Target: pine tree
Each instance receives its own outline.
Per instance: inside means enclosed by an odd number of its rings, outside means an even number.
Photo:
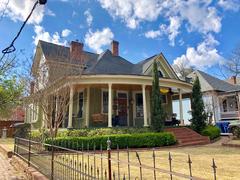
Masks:
[[[194,130],[200,133],[206,126],[206,122],[207,116],[205,111],[204,104],[202,97],[201,88],[200,83],[198,78],[198,76],[194,82],[192,90],[192,120],[191,125],[193,129]]]
[[[152,89],[151,110],[152,125],[152,129],[158,132],[162,131],[164,127],[164,120],[165,122],[164,116],[164,112],[162,106],[160,90],[159,83],[159,77],[158,72],[157,65],[156,61],[154,61],[153,66],[153,76]]]

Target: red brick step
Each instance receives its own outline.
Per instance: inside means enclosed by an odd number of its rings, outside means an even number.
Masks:
[[[204,136],[201,135],[194,131],[189,128],[183,127],[179,127],[177,128],[166,128],[165,131],[170,132],[172,132],[175,136],[178,142],[179,146],[187,146],[198,145],[202,145],[210,143],[210,139],[208,137]]]

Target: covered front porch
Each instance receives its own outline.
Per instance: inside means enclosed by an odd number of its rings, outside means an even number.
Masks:
[[[218,96],[220,109],[220,119],[223,120],[238,120],[240,119],[239,104],[239,97],[238,93],[234,93],[236,92],[232,93],[226,93],[228,94],[223,93]]]
[[[96,76],[92,75],[79,78],[72,78],[70,86],[70,99],[68,115],[62,124],[62,128],[73,128],[96,127],[117,127],[126,126],[147,127],[151,125],[151,88],[152,78],[148,76],[127,76],[121,75],[109,76]],[[166,113],[165,116],[167,121],[171,121],[173,113],[172,101],[173,97],[179,99],[179,115],[181,124],[184,124],[183,115],[183,107],[182,100],[184,96],[188,96],[191,91],[191,84],[177,80],[160,78],[160,81],[163,107]]]

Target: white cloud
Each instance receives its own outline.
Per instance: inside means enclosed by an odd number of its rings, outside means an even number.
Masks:
[[[155,30],[151,30],[145,33],[145,37],[154,39],[155,38],[161,35],[161,31],[159,30],[153,31]]]
[[[84,39],[87,46],[88,46],[92,49],[98,53],[104,52],[103,51],[103,46],[109,45],[111,42],[114,36],[114,35],[110,28],[103,28],[100,32],[100,30],[93,32],[91,30],[85,35],[85,39]]]
[[[52,10],[48,9],[46,9],[46,15],[53,16],[55,17],[56,15]]]
[[[195,31],[199,32],[205,35],[212,32],[216,33],[220,32],[222,24],[221,23],[222,18],[218,13],[217,9],[213,5],[212,0],[191,0],[187,1],[175,0],[168,0],[166,1],[160,0],[103,0],[98,0],[100,3],[102,8],[106,9],[113,18],[119,18],[125,23],[128,28],[134,29],[138,27],[141,22],[148,21],[154,21],[159,18],[163,18],[169,20],[169,25],[160,27],[160,29],[155,30],[151,30],[144,35],[149,38],[155,38],[165,33],[168,37],[171,45],[174,45],[176,38],[180,32],[179,30],[182,25],[182,23],[186,23],[187,30],[190,32]]]
[[[63,29],[65,30],[62,30],[61,36],[63,37],[67,37],[68,36],[72,33],[71,30],[67,29]]]
[[[179,17],[177,16],[172,16],[174,17],[169,17],[170,24],[168,25],[170,26],[162,25],[160,27],[161,31],[165,34],[168,35],[168,38],[170,42],[170,45],[173,46],[175,45],[175,39],[179,33],[179,29],[181,26],[181,21]]]
[[[157,0],[137,0],[139,1],[131,0],[99,0],[100,3],[102,7],[108,11],[111,15],[113,18],[119,17],[125,22],[128,27],[134,29],[138,26],[141,21],[153,21],[157,19],[159,15],[162,8],[161,7],[161,2]]]
[[[215,65],[224,61],[224,59],[219,53],[216,48],[216,47],[219,43],[219,42],[215,40],[213,36],[210,34],[209,34],[205,37],[204,41],[199,44],[198,45],[196,48],[192,47],[188,47],[186,51],[186,53],[175,59],[173,64],[185,64],[187,68],[188,67],[193,66],[198,68],[199,69],[203,69],[211,67]]]
[[[49,32],[45,31],[45,30],[42,26],[38,25],[37,25],[35,26],[34,27],[34,31],[36,34],[37,35],[33,36],[35,46],[36,44],[37,46],[38,41],[41,40],[45,41],[50,42],[61,45],[66,45],[67,43],[67,41],[66,40],[62,40],[58,32],[54,32],[51,36]]]
[[[181,26],[181,21],[179,17],[175,16],[173,17],[169,17],[170,21],[169,27],[168,25],[162,24],[159,28],[159,30],[151,30],[145,33],[145,37],[154,39],[155,38],[156,38],[165,34],[168,35],[168,38],[170,42],[170,45],[173,46],[175,45],[175,39],[179,33],[179,29]]]
[[[93,21],[93,17],[90,11],[90,9],[89,9],[85,11],[84,14],[86,17],[86,21],[88,26],[91,26]]]
[[[240,4],[239,0],[219,0],[218,3],[218,5],[224,9],[225,10],[231,10],[237,12],[239,9],[240,11]]]
[[[79,14],[75,11],[73,11],[72,14],[72,18],[77,16]]]
[[[9,3],[8,2],[8,0],[1,0],[0,7],[0,14],[4,11],[7,6],[7,8],[5,12],[5,16],[9,17],[11,20],[16,21],[23,21],[26,19],[30,12],[35,2],[35,0],[23,0],[25,1],[19,0],[10,0]],[[34,24],[38,24],[42,21],[44,14],[44,6],[42,5],[37,5],[37,6],[28,22],[29,23]],[[8,5],[6,4],[8,3]]]
[[[209,32],[213,32],[217,33],[220,32],[221,28],[221,17],[219,17],[217,13],[217,9],[214,7],[209,7],[207,3],[205,3],[201,5],[200,1],[190,1],[179,4],[179,11],[180,17],[188,22],[188,30],[191,31],[197,31],[201,33],[207,34]]]

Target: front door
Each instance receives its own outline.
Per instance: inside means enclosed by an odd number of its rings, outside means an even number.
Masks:
[[[118,97],[118,116],[119,120],[118,125],[123,126],[127,126],[128,124],[128,96],[127,92],[119,92],[117,93]]]

